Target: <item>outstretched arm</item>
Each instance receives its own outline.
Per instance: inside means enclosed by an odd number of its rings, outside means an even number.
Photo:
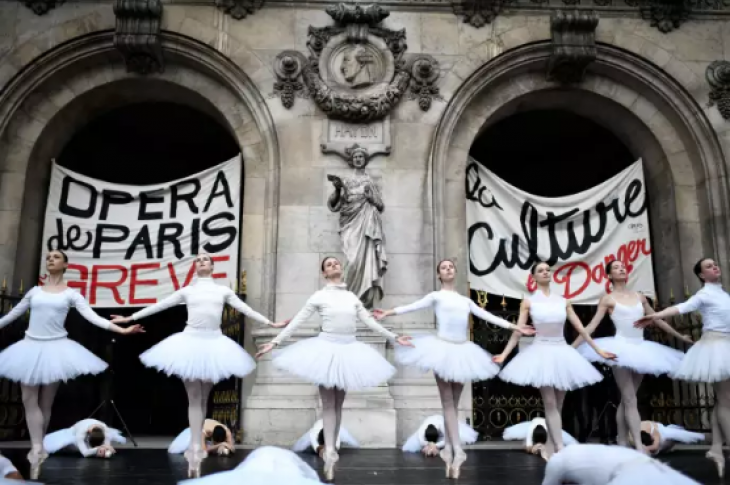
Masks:
[[[605,359],[615,359],[616,357],[614,354],[602,351],[595,343],[586,330],[573,308],[571,303],[567,301],[567,308],[566,308],[568,320],[579,334],[591,347],[598,354]]]
[[[515,331],[511,335],[510,339],[500,355],[494,357],[494,361],[501,364],[511,353],[517,345],[521,336],[521,332]],[[529,312],[530,302],[526,298],[522,300],[520,307],[520,311],[517,324],[517,327],[525,328],[529,317]]]
[[[309,298],[305,305],[284,330],[277,335],[271,342],[272,344],[277,345],[286,340],[291,336],[296,329],[318,310],[319,304],[317,303],[315,295]]]
[[[255,311],[238,297],[231,289],[226,294],[226,303],[244,315],[262,324],[271,326],[272,322],[267,318]]]
[[[100,447],[96,447],[90,448],[87,443],[86,438],[87,430],[78,430],[75,435],[75,442],[76,446],[81,454],[85,457],[90,457],[96,455]]]
[[[147,317],[164,310],[180,304],[184,303],[184,296],[183,292],[185,288],[176,291],[171,295],[155,304],[147,307],[131,315],[131,320],[138,320]]]
[[[506,329],[510,329],[514,331],[520,331],[518,326],[507,321],[494,315],[478,306],[471,300],[469,300],[469,307],[472,314],[483,320],[500,327]]]
[[[24,296],[18,304],[7,313],[4,317],[0,318],[0,329],[8,325],[17,319],[25,313],[30,307],[30,303],[32,295],[35,291],[43,291],[33,288]]]
[[[607,295],[604,295],[600,300],[597,310],[589,324],[585,327],[585,331],[590,337],[603,319],[609,307],[609,299]],[[576,348],[583,342],[583,337],[579,335],[573,343],[572,346]]]
[[[690,336],[681,334],[668,323],[664,319],[654,320],[655,325],[661,329],[662,331],[679,339],[692,343],[692,340]],[[651,315],[655,314],[654,309],[653,309],[644,295],[639,295],[644,309],[645,315]]]
[[[359,300],[356,303],[356,310],[358,319],[371,329],[379,333],[389,339],[394,340],[398,339],[398,335],[388,330],[381,325],[372,317],[370,313]]]

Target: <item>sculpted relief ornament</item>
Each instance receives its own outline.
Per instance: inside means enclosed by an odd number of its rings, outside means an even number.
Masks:
[[[422,55],[407,60],[404,55],[407,48],[405,29],[391,30],[378,25],[389,15],[388,11],[377,5],[364,6],[339,4],[325,9],[335,22],[333,26],[309,27],[307,46],[310,54],[308,58],[296,51],[283,51],[276,57],[274,68],[277,80],[274,84],[274,94],[280,97],[283,105],[288,109],[292,107],[296,97],[311,97],[329,118],[353,122],[365,122],[383,119],[405,97],[419,100],[420,109],[429,110],[433,98],[439,98],[438,89],[435,85],[440,73],[437,61],[432,56]]]
[[[365,170],[371,154],[364,148],[356,145],[347,150],[349,166],[355,170],[352,176],[342,178],[331,174],[326,177],[333,184],[334,190],[328,200],[328,208],[333,212],[338,212],[341,242],[347,261],[344,278],[348,289],[357,295],[366,307],[371,309],[383,296],[383,278],[387,269],[387,258],[385,250],[385,240],[382,222],[382,213],[385,208],[379,188]]]

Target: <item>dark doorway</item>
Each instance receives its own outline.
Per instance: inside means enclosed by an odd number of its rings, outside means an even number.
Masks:
[[[558,197],[577,193],[597,185],[616,175],[636,161],[635,157],[612,132],[591,120],[566,111],[552,110],[536,110],[519,113],[500,120],[483,131],[471,146],[470,155],[478,162],[512,185],[526,192],[546,197]],[[543,414],[539,391],[532,388],[516,386],[496,379],[473,384],[474,424],[482,439],[500,439],[504,428]],[[620,400],[609,368],[598,368],[604,375],[604,382],[570,393],[566,396],[563,415],[564,429],[583,442],[586,438],[607,440],[615,438],[615,407]],[[474,325],[474,341],[493,354],[501,353],[510,337],[511,332],[484,325]],[[486,309],[512,321],[517,319],[520,301],[472,291],[472,299],[478,304],[487,300]],[[588,323],[595,312],[595,306],[574,306],[584,325]],[[613,335],[613,326],[607,316],[593,335],[597,337]],[[578,335],[570,325],[565,326],[566,341],[572,342]]]
[[[150,102],[129,105],[109,111],[99,116],[80,129],[65,146],[57,160],[58,164],[81,174],[109,182],[140,185],[160,183],[186,177],[232,158],[241,152],[234,138],[217,120],[202,112],[179,104]],[[69,314],[67,326],[70,336],[110,363],[110,370],[99,376],[79,379],[61,387],[54,408],[51,430],[69,426],[86,417],[105,399],[113,399],[132,433],[136,435],[175,435],[187,426],[187,399],[181,380],[146,368],[139,361],[140,354],[168,336],[183,329],[187,318],[187,311],[183,306],[164,311],[142,321],[147,333],[128,337],[120,337],[92,326],[75,312]],[[122,424],[107,405],[97,417],[113,427],[121,428]],[[98,313],[107,318],[112,314],[129,315],[140,308],[96,309]]]

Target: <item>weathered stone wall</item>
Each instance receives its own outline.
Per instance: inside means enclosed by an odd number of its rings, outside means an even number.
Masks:
[[[333,21],[323,10],[266,7],[239,21],[210,6],[165,4],[162,29],[200,42],[231,60],[247,78],[248,106],[209,74],[196,75],[192,59],[177,65],[173,54],[164,74],[152,76],[200,93],[224,118],[243,146],[246,172],[242,250],[252,304],[277,319],[290,318],[322,284],[318,263],[324,255],[340,253],[336,216],[325,207],[331,188],[325,175],[347,173],[348,167],[340,157],[320,153],[320,138],[324,115],[310,99],[296,99],[292,109],[287,110],[273,93],[273,59],[285,48],[305,53],[308,27],[330,25]],[[485,64],[531,43],[550,41],[549,14],[499,15],[492,24],[476,29],[450,12],[394,11],[384,22],[384,27],[407,29],[408,53],[427,53],[438,59],[443,73],[439,82],[441,97],[424,113],[415,101],[403,100],[391,115],[392,154],[375,157],[368,169],[381,183],[385,206],[384,220],[389,260],[384,307],[410,302],[435,288],[434,267],[437,258],[457,256],[462,290],[467,286],[463,178],[467,151],[474,137],[493,113],[523,95],[554,87],[544,79],[544,65],[523,73],[516,67],[509,82],[466,93]],[[730,148],[730,125],[707,105],[709,89],[704,72],[712,60],[730,59],[730,22],[718,20],[692,21],[665,35],[642,20],[633,18],[603,18],[597,29],[597,41],[619,48],[663,72],[694,101],[696,121],[688,124],[666,101],[630,72],[597,68],[574,90],[592,93],[625,109],[607,107],[597,120],[616,132],[635,153],[651,159],[652,194],[665,194],[652,222],[654,235],[668,234],[666,268],[658,267],[662,289],[681,289],[690,271],[689,262],[706,253],[726,254],[727,165],[722,153]],[[18,2],[1,2],[0,9],[0,271],[16,285],[22,275],[32,277],[38,254],[23,254],[17,241],[37,239],[42,217],[42,197],[28,193],[48,176],[46,162],[62,147],[63,137],[45,130],[57,114],[88,91],[122,79],[144,79],[125,72],[121,57],[111,50],[102,57],[46,77],[38,87],[26,86],[28,97],[14,99],[8,91],[12,79],[31,69],[42,55],[84,35],[114,29],[113,5],[68,2],[39,17]],[[245,439],[249,442],[293,442],[316,416],[317,391],[276,372],[264,360],[250,389]],[[361,440],[372,445],[402,441],[422,417],[440,408],[432,379],[412,371],[401,370],[390,386],[347,399],[362,430],[372,429],[372,419],[397,420],[392,437],[378,430]],[[425,312],[392,319],[396,331],[413,332],[433,326],[433,316]],[[68,127],[104,108],[103,98],[77,106]],[[457,92],[474,101],[467,109],[443,114]],[[699,135],[719,150],[699,150]],[[271,332],[254,331],[253,340],[264,341]],[[468,414],[471,396],[467,391],[461,403]],[[713,133],[701,132],[704,122]]]

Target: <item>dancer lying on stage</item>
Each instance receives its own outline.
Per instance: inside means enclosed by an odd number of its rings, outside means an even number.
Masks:
[[[293,447],[291,451],[298,452],[302,452],[309,448],[321,458],[323,458],[324,446],[324,429],[323,420],[321,419],[315,422],[311,429],[302,436]],[[339,435],[336,440],[335,448],[339,451],[342,441],[348,446],[354,448],[359,448],[359,443],[342,425],[339,431]]]
[[[285,326],[286,322],[274,324],[248,306],[227,286],[216,284],[211,276],[214,264],[210,254],[199,254],[195,260],[197,279],[194,283],[175,292],[167,298],[128,317],[114,316],[113,323],[126,323],[144,318],[176,305],[186,304],[188,312],[188,319],[184,330],[165,339],[142,354],[140,359],[144,365],[181,379],[187,391],[189,426],[191,436],[189,449],[184,452],[189,465],[188,477],[200,477],[201,462],[208,456],[203,446],[202,430],[210,392],[216,383],[234,376],[243,378],[255,369],[255,362],[242,347],[222,333],[221,328],[223,311],[226,303],[249,318],[262,324],[277,327]]]
[[[111,446],[112,441],[121,444],[126,443],[126,439],[122,436],[120,431],[109,427],[103,422],[93,419],[86,419],[78,422],[70,428],[59,430],[45,436],[43,444],[46,451],[51,454],[68,447],[78,450],[83,457],[91,457],[110,458],[117,451]]]
[[[12,480],[24,480],[24,479],[17,469],[7,457],[0,455],[0,478]]]
[[[659,454],[671,451],[677,443],[681,443],[690,444],[705,441],[706,436],[702,433],[688,431],[682,427],[675,425],[664,425],[661,423],[650,421],[643,421],[641,424],[641,443],[646,451],[655,456]]]
[[[620,356],[617,360],[604,359],[578,337],[573,345],[589,361],[611,366],[621,395],[621,401],[616,414],[618,435],[617,439],[618,445],[629,446],[629,433],[633,439],[635,448],[640,451],[644,448],[640,440],[635,440],[640,431],[641,419],[638,409],[637,394],[644,375],[649,374],[656,376],[673,373],[678,367],[685,354],[670,347],[644,339],[643,330],[634,327],[635,322],[646,315],[651,315],[654,311],[644,295],[627,289],[628,274],[623,262],[617,260],[607,263],[605,269],[606,275],[612,285],[612,292],[601,297],[595,316],[586,327],[586,332],[591,335],[608,312],[616,330],[616,336],[600,338],[594,340],[598,346]],[[668,334],[690,343],[692,342],[690,337],[679,333],[663,320],[657,320],[656,325]]]
[[[426,418],[415,433],[411,435],[401,449],[406,452],[416,453],[420,452],[427,456],[437,456],[446,444],[446,426],[442,415],[433,415]],[[458,421],[458,429],[460,442],[466,444],[471,444],[477,441],[478,435],[476,431],[464,422]]]
[[[215,452],[219,455],[227,456],[235,452],[235,445],[232,433],[228,427],[217,421],[210,419],[206,419],[203,424],[202,438],[203,442],[203,447],[209,454]],[[190,428],[186,428],[173,440],[168,449],[168,453],[173,454],[179,454],[183,453],[190,448],[190,441],[191,437]]]
[[[641,452],[626,447],[595,444],[577,444],[567,447],[552,456],[547,465],[542,485],[562,485],[566,483],[580,485],[700,485],[699,483]]]
[[[644,316],[635,325],[642,327],[647,326],[659,320],[682,314],[698,311],[702,317],[702,338],[688,350],[672,377],[679,380],[712,384],[716,403],[711,417],[713,434],[712,446],[705,456],[714,462],[719,476],[724,477],[725,459],[722,447],[723,437],[730,437],[730,295],[722,288],[720,268],[712,258],[703,258],[694,265],[693,271],[703,285],[699,291],[685,302],[668,308],[657,313]]]
[[[577,351],[565,342],[564,329],[566,318],[597,354],[606,359],[616,359],[615,354],[601,350],[586,332],[584,327],[570,303],[550,288],[552,279],[550,266],[544,262],[536,262],[531,269],[531,273],[537,285],[537,290],[522,301],[518,323],[519,327],[524,327],[529,317],[537,332],[534,342],[525,350],[519,352],[500,373],[500,379],[521,386],[531,386],[539,389],[545,408],[546,423],[549,433],[546,452],[548,460],[553,453],[561,450],[564,445],[562,437],[562,409],[566,392],[594,384],[602,380],[603,376]],[[521,335],[514,332],[503,352],[494,358],[495,362],[502,363],[516,346]]]
[[[525,452],[532,454],[539,455],[547,461],[548,459],[545,447],[548,440],[548,432],[545,419],[540,417],[511,426],[507,428],[503,431],[503,439],[507,441],[516,440],[524,440],[525,444]],[[563,442],[565,446],[577,444],[579,442],[563,429],[562,434]]]
[[[397,371],[373,346],[357,341],[357,323],[361,322],[390,341],[402,346],[411,346],[410,337],[396,335],[375,321],[356,295],[348,290],[342,279],[344,275],[340,261],[333,257],[325,257],[321,264],[322,273],[328,284],[309,298],[305,306],[282,332],[270,342],[260,346],[257,358],[261,357],[289,338],[295,330],[316,312],[321,316],[321,331],[318,336],[301,340],[275,353],[273,360],[274,366],[318,386],[322,402],[325,449],[323,454],[325,475],[328,480],[334,479],[334,467],[339,458],[335,445],[341,427],[343,403],[347,392],[377,386],[391,378]]]
[[[256,485],[321,485],[317,472],[292,451],[270,446],[263,446],[252,451],[241,464],[232,470],[214,474],[201,478],[179,482],[182,485],[231,485],[235,484]]]
[[[20,383],[26,422],[28,427],[31,444],[28,459],[31,465],[30,478],[35,481],[40,473],[42,464],[49,455],[43,447],[44,436],[50,421],[53,402],[60,383],[87,374],[99,374],[107,368],[107,363],[67,336],[65,321],[70,308],[74,307],[87,321],[105,330],[125,335],[144,331],[140,325],[122,328],[98,316],[79,293],[66,286],[64,274],[68,266],[68,259],[64,252],[53,250],[46,257],[46,268],[49,275],[43,286],[33,287],[7,315],[0,319],[1,329],[23,315],[30,309],[30,319],[25,338],[0,352],[0,377]]]
[[[441,400],[445,425],[445,445],[440,454],[446,465],[446,477],[455,479],[459,477],[461,467],[468,457],[461,447],[458,420],[458,406],[465,383],[475,381],[491,379],[499,373],[500,367],[492,362],[492,356],[483,349],[469,340],[469,319],[472,314],[488,323],[507,329],[511,329],[522,335],[533,335],[535,330],[530,327],[519,327],[484,310],[468,298],[455,291],[456,268],[453,261],[447,259],[440,261],[436,268],[437,276],[441,283],[441,290],[433,292],[414,303],[389,310],[374,310],[374,314],[379,321],[387,317],[432,308],[435,312],[437,323],[437,334],[419,336],[414,340],[412,348],[398,348],[395,355],[398,363],[405,366],[413,366],[423,371],[434,373]]]

